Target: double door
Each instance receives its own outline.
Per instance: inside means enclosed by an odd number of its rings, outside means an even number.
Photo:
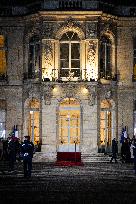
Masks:
[[[58,151],[61,152],[79,152],[80,138],[80,111],[79,107],[61,107],[59,111],[59,142]]]

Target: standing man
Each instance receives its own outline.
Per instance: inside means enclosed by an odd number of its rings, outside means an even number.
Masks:
[[[31,177],[32,163],[33,153],[34,149],[34,145],[31,141],[30,143],[30,136],[25,136],[25,139],[21,147],[21,151],[23,156],[23,162],[24,172],[24,176],[25,178],[29,178]]]
[[[110,161],[111,164],[113,159],[114,159],[116,164],[117,162],[117,158],[118,148],[118,144],[115,138],[112,140],[112,157]]]
[[[16,160],[16,144],[14,138],[14,136],[7,138],[9,139],[8,144],[8,149],[9,163],[9,171],[14,171],[14,168]]]

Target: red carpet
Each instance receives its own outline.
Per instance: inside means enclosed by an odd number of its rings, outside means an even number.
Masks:
[[[76,162],[81,162],[81,152],[75,152],[77,153],[73,152],[57,152],[57,161],[64,161],[75,162],[78,163]]]
[[[83,166],[83,163],[81,162],[65,161],[56,161],[55,164],[55,166]]]

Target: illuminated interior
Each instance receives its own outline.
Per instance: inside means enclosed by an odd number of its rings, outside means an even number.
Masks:
[[[100,145],[104,145],[106,147],[111,145],[111,141],[112,135],[111,130],[112,126],[111,128],[112,120],[111,107],[111,103],[107,100],[103,100],[101,103],[100,121]]]
[[[6,72],[6,56],[5,45],[5,41],[4,36],[0,35],[0,74],[5,74]]]
[[[32,102],[31,100],[29,105],[30,105],[29,121],[28,134],[30,135],[31,139],[34,143],[35,144],[39,143],[39,101],[38,101],[35,99],[32,100]]]
[[[60,105],[59,112],[59,146],[62,146],[59,148],[63,151],[73,151],[74,149],[75,144],[78,146],[80,143],[80,106],[78,102],[74,99],[70,98],[65,98]]]
[[[6,101],[1,99],[0,100],[0,138],[1,138],[5,139],[6,133],[6,126],[5,128],[6,120]]]

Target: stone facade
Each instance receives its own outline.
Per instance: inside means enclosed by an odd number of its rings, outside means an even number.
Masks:
[[[7,138],[14,125],[18,125],[19,137],[22,141],[24,135],[30,134],[34,142],[38,141],[41,145],[41,151],[47,161],[56,161],[59,144],[60,129],[59,122],[59,109],[61,102],[65,99],[74,99],[79,103],[80,121],[80,134],[79,151],[81,155],[92,154],[99,152],[111,152],[111,141],[115,136],[119,142],[122,127],[127,126],[127,131],[130,138],[132,138],[134,133],[134,101],[136,100],[135,87],[135,83],[132,79],[133,71],[133,39],[135,38],[136,24],[135,17],[119,17],[99,11],[84,11],[80,10],[76,11],[42,11],[30,15],[11,17],[0,17],[0,35],[5,37],[6,41],[6,46],[7,68],[6,73],[9,79],[5,80],[0,80],[0,100],[5,100],[6,104],[5,113],[5,129],[6,131],[5,138]],[[74,79],[72,73],[64,80],[60,76],[60,42],[63,35],[69,32],[77,33],[80,43],[80,77]],[[110,78],[100,77],[100,55],[101,39],[104,35],[111,41],[111,49],[110,62],[112,66],[111,74]],[[39,65],[36,60],[33,66],[35,69],[33,75],[30,76],[29,64],[31,63],[30,44],[30,39],[34,36],[38,36],[39,41],[37,41],[39,55],[35,50]],[[34,120],[37,121],[35,126]]]

